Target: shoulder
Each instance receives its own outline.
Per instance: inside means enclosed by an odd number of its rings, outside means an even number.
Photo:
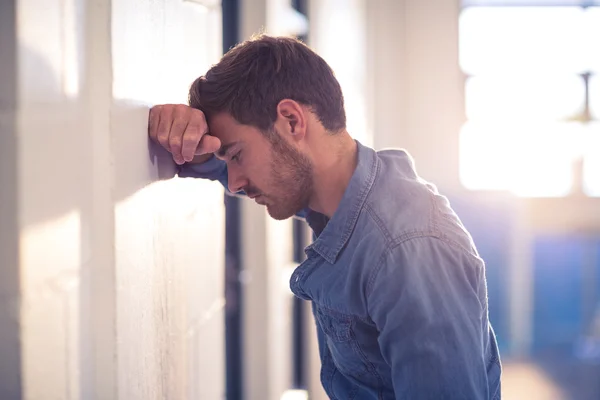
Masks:
[[[400,236],[418,232],[423,233],[431,230],[432,204],[435,200],[437,190],[417,175],[412,157],[405,150],[384,150],[377,153],[379,160],[379,168],[370,194],[365,204],[365,211],[376,224],[389,241],[397,241]]]
[[[475,252],[470,236],[449,203],[448,199],[439,192],[435,185],[419,177],[413,159],[408,152],[401,150],[384,150],[376,153],[379,160],[379,168],[371,191],[365,203],[365,216],[371,220],[386,239],[388,249],[406,240],[419,237],[432,237],[456,244],[460,247],[470,252]]]

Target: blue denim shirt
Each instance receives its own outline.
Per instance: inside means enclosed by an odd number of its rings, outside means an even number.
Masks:
[[[316,322],[321,361],[321,382],[330,399],[499,399],[501,367],[495,336],[489,321],[484,261],[479,256],[470,236],[444,197],[434,187],[417,176],[410,155],[400,150],[375,151],[358,143],[357,167],[336,212],[330,220],[321,214],[308,210],[301,212],[315,233],[316,240],[306,248],[307,259],[292,273],[290,288],[297,296],[311,301]],[[221,161],[214,159],[204,164],[182,166],[179,175],[209,178],[227,184],[226,165]]]

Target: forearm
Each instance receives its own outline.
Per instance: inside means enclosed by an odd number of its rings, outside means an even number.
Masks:
[[[210,154],[197,155],[188,163],[191,164],[202,164],[210,160],[213,156],[213,154],[208,153]]]
[[[208,158],[206,155],[200,156],[196,156],[193,161],[183,164],[178,167],[178,175],[185,178],[189,177],[194,178],[199,178],[219,181],[227,190],[227,183],[228,179],[227,174],[227,166],[225,162],[216,158],[212,154],[208,154]]]

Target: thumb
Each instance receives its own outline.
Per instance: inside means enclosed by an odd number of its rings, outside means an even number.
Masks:
[[[205,134],[202,138],[196,150],[195,155],[209,154],[217,151],[221,146],[221,141],[217,137],[209,135],[210,134]]]

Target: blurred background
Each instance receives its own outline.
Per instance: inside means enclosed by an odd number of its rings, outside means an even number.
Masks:
[[[308,304],[293,297],[287,282],[311,237],[303,221],[271,221],[259,205],[224,195],[218,183],[178,178],[170,157],[147,140],[147,109],[155,103],[186,103],[188,85],[232,46],[258,32],[302,38],[332,66],[344,90],[350,134],[373,148],[402,147],[414,156],[418,172],[447,196],[471,233],[487,267],[490,318],[497,334],[504,363],[503,397],[507,399],[600,399],[600,16],[600,1],[562,0],[4,0],[0,2],[0,378],[0,399],[188,399],[267,400],[325,399],[319,383],[319,363],[314,324]]]

